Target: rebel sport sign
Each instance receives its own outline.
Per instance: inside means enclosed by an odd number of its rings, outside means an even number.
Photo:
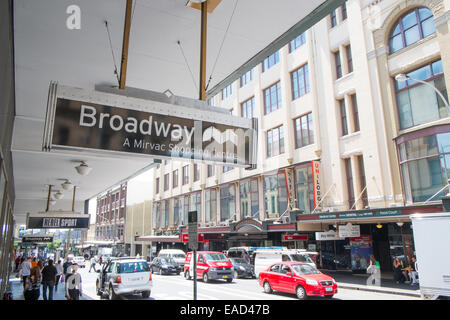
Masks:
[[[51,83],[50,88],[43,147],[44,151],[69,150],[129,154],[159,158],[185,158],[251,168],[256,167],[257,119],[249,119],[233,116],[219,108],[200,105],[198,100],[178,97],[168,98],[158,92],[144,98],[127,96],[105,92],[84,90]]]

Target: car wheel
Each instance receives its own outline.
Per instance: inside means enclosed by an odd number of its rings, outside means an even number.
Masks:
[[[234,280],[231,278],[230,279],[226,279],[227,282],[230,283]]]
[[[209,281],[208,275],[207,272],[204,272],[203,275],[203,281],[204,283],[208,283]]]
[[[159,271],[159,275],[162,275],[163,273],[162,269],[160,267]]]
[[[269,282],[267,280],[264,284],[264,291],[265,293],[269,293],[269,294],[273,292],[272,288],[271,287]]]
[[[237,279],[239,278],[239,275],[237,271],[235,269],[234,274],[234,278]]]
[[[142,292],[142,297],[145,298],[149,298],[151,291],[146,291]]]
[[[102,296],[102,291],[100,290],[98,280],[96,282],[96,293],[98,296]]]
[[[175,273],[178,275],[180,275],[180,272]]]
[[[303,300],[305,300],[307,298],[306,291],[303,286],[299,285],[296,290],[296,294],[298,299]]]
[[[118,296],[115,293],[112,287],[112,285],[110,285],[109,288],[109,300],[117,300]]]
[[[184,275],[185,279],[190,280],[191,278],[188,270],[187,269],[184,273]]]

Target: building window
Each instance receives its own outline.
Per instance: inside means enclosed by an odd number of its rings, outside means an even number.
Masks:
[[[268,88],[264,90],[264,98],[265,114],[268,114],[280,108],[281,108],[282,104],[281,97],[281,85],[279,80],[278,82]]]
[[[200,180],[200,166],[198,164],[194,164],[194,182]]]
[[[449,116],[444,103],[440,96],[430,87],[424,84],[419,83],[413,80],[408,80],[405,82],[396,81],[395,85],[398,115],[401,129],[405,129],[414,126],[447,117]],[[406,75],[419,80],[425,81],[437,88],[445,97],[448,100],[446,87],[444,77],[441,59],[437,61],[427,65],[408,73]]]
[[[254,97],[251,98],[242,103],[241,104],[241,116],[247,118],[253,118],[254,116],[254,110],[255,106]]]
[[[164,177],[164,191],[167,191],[169,188],[169,174],[165,174]]]
[[[189,211],[197,211],[197,216],[200,217],[201,217],[201,192],[193,192],[195,193],[191,193],[189,201]]]
[[[232,84],[229,84],[229,85],[222,89],[222,100],[224,100],[229,97],[232,93]]]
[[[336,72],[336,79],[337,79],[341,78],[343,74],[342,73],[342,65],[340,56],[340,52],[339,50],[335,52],[334,51],[334,56]]]
[[[158,228],[160,227],[161,215],[161,202],[154,202],[153,204],[152,221],[153,219],[152,224],[154,228]]]
[[[262,72],[264,72],[269,69],[275,65],[279,62],[279,51],[276,51],[276,52],[266,58],[262,63]]]
[[[293,100],[294,100],[310,92],[308,63],[304,65],[291,73],[292,96]]]
[[[284,153],[284,137],[283,126],[279,126],[281,127],[275,128],[266,132],[266,142],[267,158],[279,155]]]
[[[166,199],[165,201],[162,201],[161,210],[161,222],[160,226],[163,227],[168,227],[169,209],[169,203]]]
[[[389,49],[391,54],[435,33],[436,29],[433,20],[433,13],[427,8],[417,8],[411,11],[410,11],[401,17],[391,30],[389,38]]]
[[[341,15],[342,21],[346,20],[347,18],[347,10],[345,2],[342,6],[341,4],[340,10],[341,8]]]
[[[361,200],[364,208],[369,205],[368,204],[368,200],[366,184],[365,170],[363,157],[364,156],[360,155],[356,157],[357,161],[358,167],[359,180],[361,188],[360,194],[361,193],[363,189],[364,191],[361,196]]]
[[[242,87],[244,86],[253,80],[253,69],[250,70],[240,77],[240,87]]]
[[[214,175],[215,169],[214,171],[215,167],[212,165],[208,165],[207,168],[207,177],[211,177]]]
[[[353,119],[354,128],[354,132],[356,132],[360,131],[359,117],[358,106],[357,101],[356,94],[352,94],[350,97],[352,105]]]
[[[236,194],[235,189],[235,185],[233,184],[229,184],[231,185],[225,186],[220,188],[220,212],[221,218],[220,216],[221,221],[225,221],[231,218],[236,218],[234,217],[236,210],[235,205],[235,196]]]
[[[345,170],[347,186],[347,194],[349,206],[350,210],[353,206],[355,202],[354,190],[353,183],[353,176],[352,171],[351,158],[346,158],[348,159],[344,159]]]
[[[341,124],[342,136],[348,135],[348,129],[347,116],[346,112],[345,99],[341,99],[340,101],[339,99],[339,105],[341,120]]]
[[[259,219],[259,203],[258,182],[257,178],[243,182],[240,183],[240,198],[241,216],[242,218],[246,217],[250,217],[254,219]]]
[[[189,183],[189,165],[187,165],[182,167],[183,175],[182,180],[182,184],[185,185]]]
[[[286,211],[288,201],[287,192],[284,174],[283,173],[279,173],[274,175],[264,177],[264,187],[265,209],[265,214],[266,218],[274,218],[278,217]]]
[[[223,173],[229,172],[230,171],[234,169],[234,167],[228,166],[223,166]]]
[[[300,148],[314,143],[314,135],[313,126],[312,113],[309,113],[294,120],[294,121],[296,148]]]
[[[296,207],[303,210],[306,213],[311,213],[314,209],[314,189],[313,182],[312,167],[310,163],[309,164],[301,167],[295,168],[295,189],[297,202]]]
[[[180,212],[180,203],[178,198],[174,198],[173,201],[173,217],[174,225],[177,226],[179,225],[180,221],[179,222]]]
[[[335,27],[337,24],[337,17],[336,12],[334,9],[330,14],[330,16],[331,28]]]
[[[407,202],[424,202],[428,200],[447,184],[450,177],[450,125],[442,127],[435,127],[427,129],[422,137],[417,138],[417,132],[413,133],[410,140],[408,136],[398,142],[400,165],[405,196]],[[444,190],[429,201],[440,200],[445,194],[447,190]]]
[[[348,73],[354,72],[353,71],[353,64],[352,55],[351,46],[350,44],[346,46],[345,45],[345,49],[347,61],[347,65]]]
[[[155,191],[157,195],[159,192],[159,186],[160,178],[156,178],[155,183]]]
[[[306,38],[305,33],[302,33],[294,39],[290,41],[289,46],[289,52],[293,52],[294,51],[301,46],[306,43]]]
[[[213,222],[217,221],[217,193],[216,189],[207,189],[205,192],[205,222],[209,222],[213,221]]]
[[[178,169],[176,169],[175,171],[174,169],[172,176],[173,180],[172,185],[173,185],[172,187],[174,188],[178,186],[179,175],[178,174]]]

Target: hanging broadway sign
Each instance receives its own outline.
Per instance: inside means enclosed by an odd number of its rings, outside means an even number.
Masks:
[[[47,151],[70,150],[99,152],[108,154],[150,156],[157,158],[184,158],[250,168],[256,168],[257,120],[233,116],[219,108],[208,107],[197,100],[173,96],[162,98],[163,94],[155,93],[150,98],[134,97],[111,93],[73,88],[50,83],[43,149]]]

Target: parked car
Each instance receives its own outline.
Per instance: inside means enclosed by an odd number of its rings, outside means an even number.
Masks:
[[[181,271],[181,268],[176,262],[173,258],[171,258],[155,257],[150,266],[152,273],[157,273],[157,271],[160,275],[164,274],[168,274],[175,273],[179,275]]]
[[[148,298],[150,295],[152,287],[152,276],[149,266],[145,260],[133,258],[112,258],[103,265],[102,269],[96,271],[99,273],[96,282],[96,287],[97,295],[102,295],[103,293],[107,293],[110,300],[117,299],[119,295],[126,294],[142,294],[142,298]]]
[[[303,253],[298,250],[292,249],[291,250],[287,249],[279,250],[275,249],[266,249],[262,250],[255,250],[255,263],[254,261],[256,277],[257,275],[258,277],[260,272],[267,269],[271,265],[278,262],[285,262],[290,261],[301,262],[306,263],[315,268],[316,268],[316,265],[308,255]]]
[[[205,283],[209,282],[210,280],[217,279],[222,279],[228,282],[233,282],[234,269],[233,265],[228,259],[222,252],[203,251],[199,251],[197,254],[197,271],[196,278],[202,278]],[[190,279],[194,277],[193,264],[194,260],[192,259],[193,253],[188,251],[184,265],[184,275],[186,279]]]
[[[303,300],[310,296],[323,296],[326,298],[332,298],[337,292],[337,284],[333,278],[320,272],[314,267],[308,264],[299,262],[293,262],[283,262],[272,264],[267,270],[263,271],[259,274],[259,285],[263,287],[266,293],[271,293],[274,291],[278,291],[296,294],[298,298]]]
[[[84,268],[86,267],[86,259],[82,256],[74,256],[71,261],[73,262],[71,263],[77,263],[79,267]]]
[[[186,253],[182,250],[178,249],[163,249],[159,251],[158,256],[158,257],[165,258],[171,258],[179,265],[180,269],[183,268],[186,257]]]
[[[249,263],[246,259],[240,258],[229,258],[230,262],[233,264],[234,268],[234,278],[236,279],[241,277],[243,278],[245,277],[256,278],[256,276],[254,270],[254,266]]]

